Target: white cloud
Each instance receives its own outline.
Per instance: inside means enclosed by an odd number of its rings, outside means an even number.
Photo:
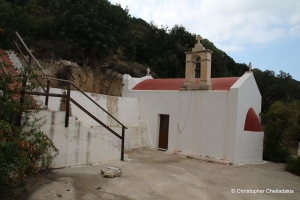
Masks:
[[[236,52],[234,51],[238,52],[246,50],[245,49],[245,47],[244,46],[231,44],[232,45],[224,44],[221,43],[216,47],[221,49],[224,50],[226,51],[224,52]]]
[[[246,48],[243,45],[248,44],[259,45],[264,44],[278,40],[288,36],[293,37],[300,37],[300,0],[229,0],[225,1],[215,0],[143,0],[112,0],[112,4],[119,3],[125,8],[127,4],[129,9],[129,13],[133,16],[141,18],[148,22],[153,21],[159,26],[164,25],[172,27],[176,24],[181,24],[189,31],[193,33],[200,34],[202,37],[207,38],[218,46],[222,46],[224,51],[240,51]]]

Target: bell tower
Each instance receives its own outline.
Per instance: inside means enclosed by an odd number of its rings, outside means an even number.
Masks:
[[[192,47],[192,51],[184,53],[186,54],[185,80],[183,86],[182,85],[181,90],[207,90],[211,89],[211,56],[213,52],[209,49],[205,49],[199,41],[203,38],[199,35],[196,37],[197,43],[193,49]],[[195,75],[195,71],[199,71],[200,73],[200,81],[196,83]]]

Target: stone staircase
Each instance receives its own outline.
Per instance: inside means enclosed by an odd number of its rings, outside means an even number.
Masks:
[[[14,63],[18,65],[18,67],[22,68],[22,63],[21,65],[20,61],[14,53],[11,60],[10,55],[13,55],[8,51],[7,51],[0,49],[0,75],[5,74],[12,75],[10,76],[15,77],[13,82],[9,84],[8,85],[8,86],[10,89],[17,88],[22,86],[22,82],[21,84],[16,77],[18,74],[19,76],[19,71],[14,67]],[[20,96],[21,95],[16,95],[12,98],[15,100],[19,100]]]
[[[20,60],[17,56],[13,51],[6,51],[7,54],[15,69],[16,70],[19,72],[22,70],[23,70],[23,66],[21,62],[20,61]]]
[[[0,60],[3,62],[7,65],[9,66],[13,66],[14,68],[15,69],[10,71],[17,71],[13,73],[13,74],[17,74],[16,72],[19,72],[24,69],[23,68],[22,63],[21,63],[19,58],[17,56],[13,51],[9,51],[1,50],[0,48],[0,55],[1,53]]]
[[[13,66],[13,63],[10,58],[7,52],[7,51],[0,49],[0,53],[1,69],[1,74],[4,73],[9,73],[13,75],[17,74],[13,70],[14,69],[9,66]]]

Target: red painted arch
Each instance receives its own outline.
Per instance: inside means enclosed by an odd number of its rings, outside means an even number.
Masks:
[[[246,116],[244,128],[244,131],[258,132],[262,132],[263,131],[261,127],[261,125],[259,121],[259,119],[255,112],[253,108],[251,106],[248,111]]]

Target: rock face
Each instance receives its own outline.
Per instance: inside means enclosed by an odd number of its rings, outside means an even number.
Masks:
[[[61,62],[59,63],[58,61],[58,64],[60,64],[60,63],[64,65],[66,66],[79,67],[79,65],[77,63],[66,60],[60,60],[62,59],[58,60]]]
[[[121,168],[109,167],[105,170],[101,169],[101,174],[105,177],[109,178],[120,177],[122,174]]]
[[[85,92],[100,94],[106,94],[112,96],[122,96],[122,90],[123,86],[122,84],[123,78],[123,74],[116,74],[116,72],[110,69],[103,71],[101,67],[106,67],[106,65],[100,66],[93,68],[78,66],[77,64],[70,61],[62,60],[55,61],[47,60],[38,60],[38,61],[47,75],[48,76],[63,79],[69,80],[75,83],[75,85]],[[57,88],[61,88],[66,89],[66,85],[60,82],[56,81],[51,81],[51,87]],[[25,65],[26,63],[21,59],[22,64]]]

